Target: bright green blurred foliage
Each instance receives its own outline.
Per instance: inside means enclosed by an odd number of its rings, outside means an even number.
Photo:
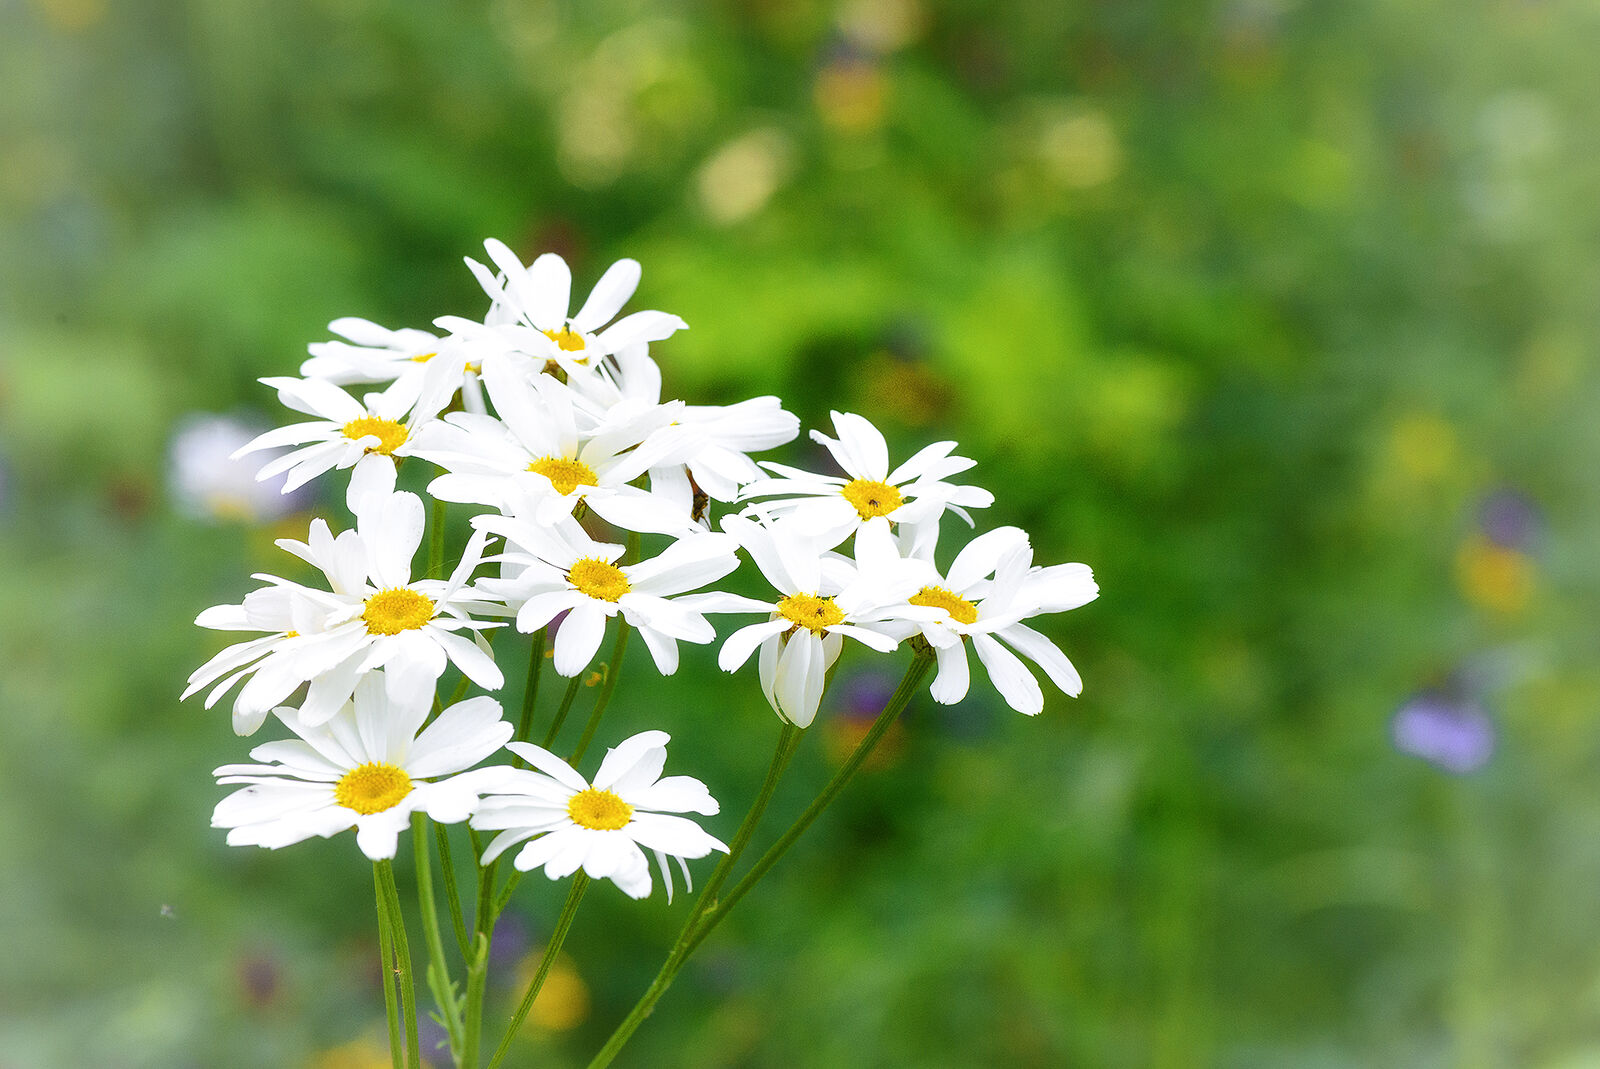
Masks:
[[[187,412],[247,412],[284,422],[257,376],[291,373],[337,315],[423,328],[435,314],[481,315],[483,298],[459,259],[498,235],[524,256],[561,251],[586,286],[618,255],[644,262],[638,307],[679,312],[693,328],[656,348],[671,393],[705,403],[776,391],[812,427],[836,407],[874,418],[902,449],[954,436],[998,499],[979,524],[1027,527],[1041,562],[1090,562],[1103,599],[1045,625],[1083,670],[1087,692],[1025,721],[979,683],[960,707],[913,706],[892,763],[861,781],[712,941],[635,1039],[622,1063],[679,1066],[1582,1066],[1600,1064],[1599,737],[1600,484],[1600,105],[1592,80],[1600,11],[1562,0],[1320,4],[1275,0],[1153,4],[872,0],[378,2],[374,0],[16,0],[0,16],[0,553],[0,1066],[353,1066],[381,1027],[367,866],[348,840],[233,851],[208,826],[214,765],[243,758],[223,711],[176,704],[184,677],[225,640],[189,622],[286,562],[269,540],[305,529],[200,523],[176,512],[165,475],[171,428]],[[724,677],[701,655],[665,684],[632,660],[601,741],[649,726],[673,732],[675,766],[710,783],[731,831],[777,728],[749,676]],[[686,907],[596,891],[568,941],[573,969],[524,1052],[527,1064],[580,1065],[647,982]],[[1446,687],[1486,708],[1500,738],[1486,767],[1456,778],[1392,747],[1390,717],[1424,687]],[[847,713],[833,702],[777,804],[792,814],[822,779]],[[562,890],[530,879],[518,896],[536,944]],[[1515,532],[1485,521],[1485,501],[1521,509]]]

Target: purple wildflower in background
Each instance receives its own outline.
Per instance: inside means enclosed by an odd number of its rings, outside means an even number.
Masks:
[[[1499,546],[1524,552],[1533,552],[1541,540],[1544,525],[1542,512],[1530,498],[1518,491],[1503,487],[1487,495],[1479,505],[1478,518],[1479,526],[1485,537]]]
[[[418,1051],[423,1062],[427,1066],[439,1069],[450,1069],[452,1059],[449,1048],[449,1039],[447,1031],[430,1013],[423,1011],[419,1008],[417,1016],[418,1040]]]
[[[839,695],[835,704],[845,716],[870,723],[885,707],[896,689],[897,677],[881,671],[861,671],[847,678],[838,688]]]
[[[1422,758],[1444,771],[1459,775],[1472,772],[1483,766],[1491,756],[1496,742],[1496,733],[1491,720],[1476,700],[1437,690],[1419,692],[1406,701],[1394,716],[1391,727],[1395,747],[1403,753]]]
[[[523,958],[532,949],[532,933],[526,920],[519,914],[509,911],[500,916],[490,942],[490,959],[491,969],[498,973],[508,969]]]

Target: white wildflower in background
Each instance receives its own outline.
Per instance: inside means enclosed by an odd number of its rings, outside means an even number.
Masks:
[[[191,517],[215,521],[267,522],[304,506],[307,494],[283,494],[283,476],[261,481],[256,480],[257,465],[232,455],[259,435],[260,428],[228,416],[196,414],[181,422],[169,445],[169,486],[178,509]]]
[[[238,680],[254,673],[234,701],[234,726],[241,735],[254,732],[269,709],[285,700],[301,683],[310,683],[300,717],[311,725],[327,720],[351,694],[361,675],[387,666],[387,681],[396,694],[432,690],[448,661],[485,690],[496,690],[505,682],[478,631],[502,625],[477,621],[471,614],[483,608],[468,580],[480,562],[489,536],[475,534],[449,580],[410,579],[410,565],[423,533],[424,507],[415,494],[401,492],[360,500],[357,527],[334,537],[323,519],[312,521],[308,543],[282,539],[276,544],[323,571],[330,589],[320,590],[270,575],[257,575],[283,594],[254,593],[241,606],[219,606],[199,614],[197,625],[223,630],[271,630],[274,634],[226,649],[191,676],[183,698],[233,672],[207,696],[207,708]]]
[[[499,832],[484,850],[483,863],[488,864],[512,846],[530,839],[514,857],[514,867],[523,872],[542,867],[550,880],[562,879],[581,868],[593,879],[612,879],[630,898],[645,898],[653,888],[650,867],[641,847],[655,854],[671,902],[673,881],[667,858],[675,857],[691,890],[687,861],[729,847],[678,813],[717,814],[720,808],[701,781],[688,776],[661,777],[670,735],[661,731],[647,731],[633,736],[608,751],[591,784],[556,755],[534,744],[512,743],[506,747],[526,760],[533,770],[507,770],[495,793],[483,798],[470,822],[476,828]]]
[[[211,826],[228,829],[227,844],[278,848],[315,836],[328,837],[354,827],[359,848],[373,861],[394,857],[399,834],[409,828],[412,813],[421,810],[440,823],[458,823],[471,815],[481,792],[499,783],[503,768],[463,772],[500,749],[513,735],[513,725],[501,719],[501,706],[484,695],[449,706],[419,735],[433,701],[432,691],[419,689],[397,695],[389,694],[380,671],[361,680],[352,697],[329,721],[309,724],[298,710],[282,707],[273,711],[299,738],[262,744],[250,752],[258,764],[225,765],[215,770],[219,785],[247,784],[216,805]]]

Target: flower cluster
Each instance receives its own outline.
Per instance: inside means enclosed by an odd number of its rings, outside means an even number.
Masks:
[[[478,860],[481,879],[510,847],[516,869],[608,879],[634,898],[651,892],[650,850],[672,896],[670,866],[730,848],[682,814],[716,815],[719,805],[698,779],[662,776],[667,733],[646,730],[610,750],[591,783],[573,768],[598,722],[633,631],[662,675],[678,670],[680,642],[713,644],[719,614],[757,615],[725,636],[717,663],[734,673],[755,654],[760,690],[789,731],[811,725],[846,638],[883,654],[907,642],[938,665],[931,696],[948,704],[968,693],[968,644],[1007,703],[1028,715],[1042,711],[1044,695],[1023,657],[1071,696],[1082,684],[1062,651],[1024,620],[1082,605],[1098,593],[1087,566],[1035,567],[1027,535],[1009,526],[972,538],[943,570],[934,559],[947,512],[966,522],[995,499],[987,490],[951,480],[975,465],[940,441],[895,464],[884,436],[862,415],[832,412],[832,435],[811,431],[840,470],[817,474],[751,457],[797,438],[800,422],[770,395],[720,407],[663,398],[661,370],[649,350],[687,325],[660,310],[620,315],[641,278],[635,260],[612,264],[574,315],[569,266],[549,253],[526,266],[501,242],[486,242],[490,266],[467,260],[490,302],[482,320],[442,316],[433,330],[390,330],[360,319],[338,319],[295,377],[263,378],[286,407],[312,418],[260,434],[234,455],[286,449],[258,470],[289,494],[342,470],[352,526],[340,532],[315,518],[305,539],[276,543],[322,575],[311,584],[263,573],[242,602],[201,612],[199,626],[260,636],[224,648],[191,676],[184,698],[203,690],[208,708],[231,692],[234,729],[246,736],[274,716],[297,738],[256,746],[252,763],[217,768],[218,783],[241,786],[215,808],[230,843],[277,847],[354,828],[359,849],[380,864],[395,855],[399,833],[417,818],[496,832]],[[555,672],[573,681],[543,747],[521,740],[496,699],[512,638],[490,645],[496,634],[532,636],[525,732],[547,645]],[[581,677],[606,681],[572,763],[549,750]],[[741,566],[749,559],[772,590],[760,596],[714,588]],[[454,505],[472,534],[447,561],[444,516]],[[611,660],[593,668],[609,628],[617,637]],[[452,667],[460,680],[450,701],[436,695]],[[427,566],[414,560],[428,535]],[[480,765],[498,754],[515,764]]]

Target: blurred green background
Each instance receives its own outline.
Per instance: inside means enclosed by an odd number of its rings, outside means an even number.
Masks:
[[[569,257],[583,291],[619,255],[645,264],[637,307],[677,311],[693,328],[656,347],[671,393],[705,403],[776,391],[809,427],[846,408],[885,426],[899,452],[955,436],[998,501],[979,522],[1027,527],[1040,562],[1090,562],[1103,599],[1045,624],[1084,673],[1086,693],[1025,720],[979,681],[961,706],[915,704],[883,765],[861,780],[697,957],[624,1055],[628,1066],[1600,1066],[1600,757],[1599,571],[1600,131],[1594,60],[1600,10],[1575,0],[1114,2],[861,0],[394,2],[375,0],[13,0],[0,8],[0,752],[0,1067],[362,1067],[384,1062],[368,867],[347,837],[274,852],[229,849],[208,825],[215,765],[243,758],[224,711],[176,702],[185,676],[227,639],[190,625],[199,609],[238,598],[286,560],[270,539],[304,531],[307,511],[235,522],[185,498],[170,473],[175,430],[210,412],[271,426],[289,419],[255,377],[291,373],[338,315],[424,328],[436,314],[482,315],[483,296],[461,263],[487,236]],[[601,742],[653,725],[674,733],[673,770],[705,778],[727,810],[710,828],[730,835],[778,729],[749,672],[729,680],[703,654],[659,684],[637,649]],[[649,979],[686,906],[593,893],[519,1055],[522,1064],[581,1065]],[[850,660],[778,803],[774,824],[803,805],[903,657]],[[538,878],[520,891],[500,974],[540,943],[563,892]],[[334,481],[310,509],[339,518]]]

